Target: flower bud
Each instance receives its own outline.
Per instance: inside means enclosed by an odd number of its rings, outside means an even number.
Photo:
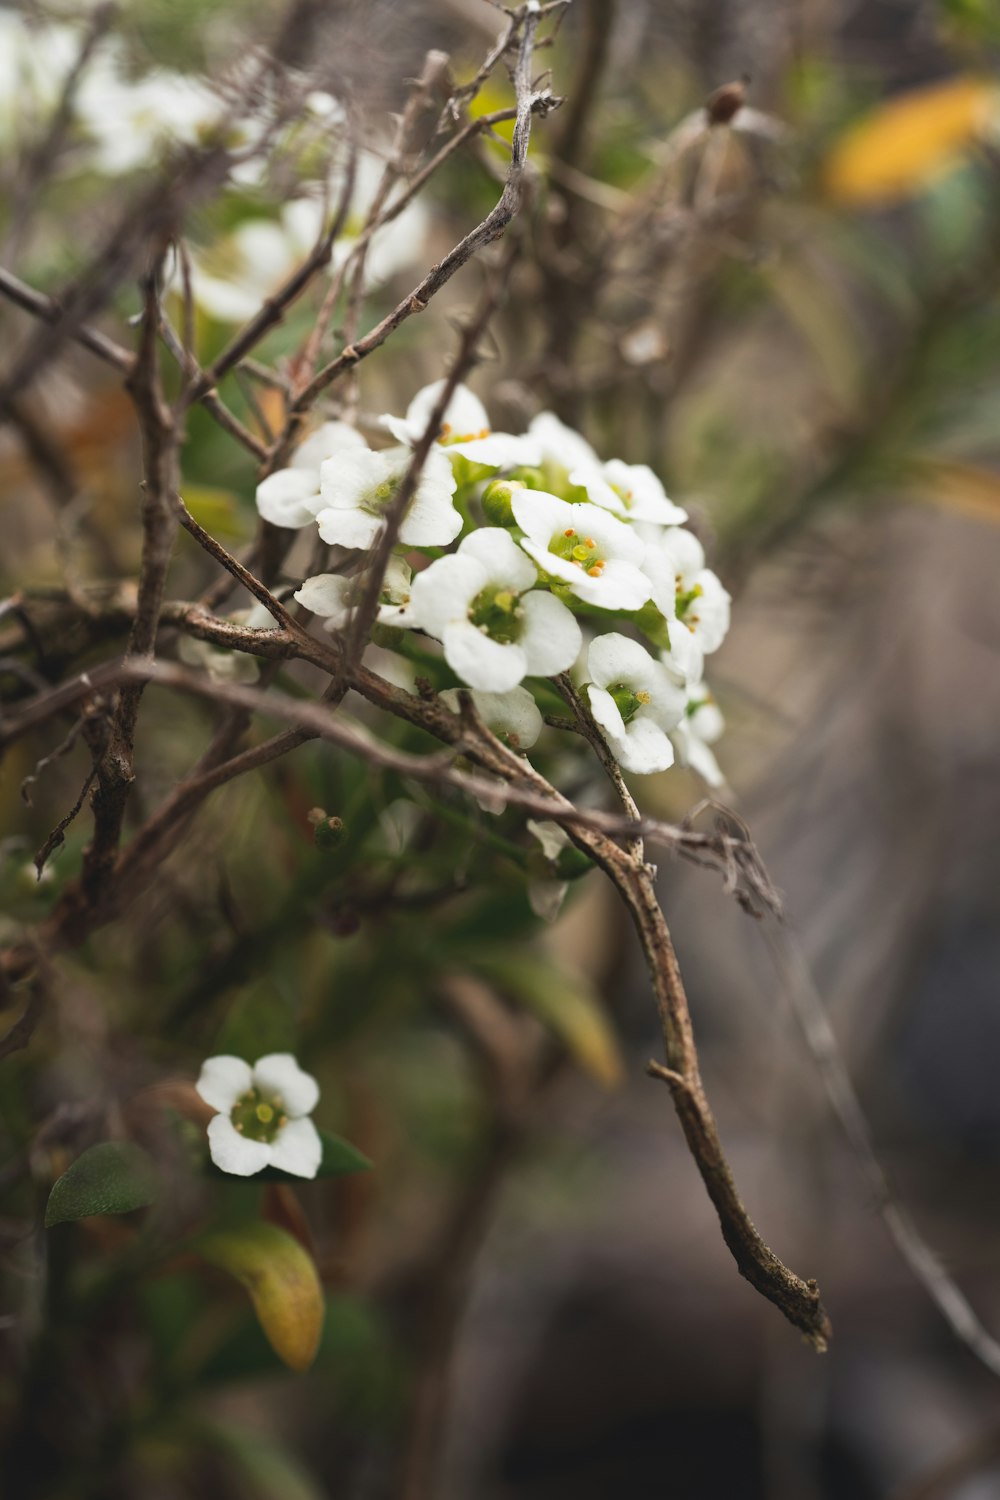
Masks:
[[[482,497],[482,505],[488,521],[493,525],[501,527],[511,527],[516,524],[513,514],[511,501],[515,492],[525,487],[521,482],[503,479],[495,480],[487,486]]]
[[[308,821],[313,825],[314,835],[314,842],[317,848],[325,851],[334,850],[342,844],[346,835],[345,827],[342,819],[335,815],[328,815],[323,808],[313,808],[308,815]]]

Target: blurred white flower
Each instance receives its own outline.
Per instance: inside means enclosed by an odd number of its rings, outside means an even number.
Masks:
[[[504,743],[514,750],[526,750],[535,744],[544,726],[544,721],[533,696],[529,690],[520,685],[502,693],[497,693],[474,689],[470,690],[474,707],[488,728]],[[459,711],[459,689],[447,689],[438,696],[455,712]]]
[[[247,684],[257,681],[260,669],[257,658],[247,652],[221,646],[192,636],[180,635],[177,646],[178,658],[187,665],[203,668],[215,682],[233,684]],[[256,602],[251,609],[232,612],[227,618],[231,623],[245,625],[258,629],[276,629],[278,624],[263,604]]]
[[[699,682],[687,688],[687,704],[685,715],[671,732],[670,736],[677,754],[677,762],[681,767],[694,769],[712,788],[724,786],[725,778],[710,747],[721,737],[725,726],[723,717],[705,683]]]
[[[614,458],[597,469],[577,468],[569,473],[569,484],[583,488],[591,501],[629,520],[668,526],[676,525],[687,519],[687,512],[669,500],[661,482],[647,465],[628,465]]]
[[[555,922],[560,912],[570,883],[554,874],[549,877],[541,877],[530,880],[527,887],[528,900],[534,914],[548,923]],[[548,820],[539,821],[528,819],[525,826],[540,845],[542,857],[556,872],[561,855],[573,845],[567,833],[557,824]]]
[[[315,1178],[322,1158],[322,1143],[313,1121],[309,1117],[320,1098],[317,1081],[301,1069],[291,1053],[275,1053],[259,1058],[253,1066],[233,1055],[219,1055],[205,1060],[195,1087],[202,1100],[219,1112],[207,1126],[211,1159],[223,1171],[238,1176],[249,1177],[270,1166],[299,1177]]]
[[[730,623],[731,598],[714,572],[706,568],[703,547],[693,533],[681,527],[669,527],[649,542],[642,566],[650,581],[653,602],[667,622],[671,651],[690,679],[697,680],[701,673],[700,664],[682,637],[685,630],[702,656],[716,651],[725,639]]]
[[[580,629],[569,609],[551,594],[537,589],[537,570],[503,528],[485,527],[466,536],[455,555],[439,559],[413,580],[412,614],[417,625],[442,642],[446,660],[459,677],[472,687],[495,693],[506,693],[528,675],[548,676],[568,669],[580,651]]]
[[[610,633],[596,638],[591,644],[587,656],[588,696],[592,713],[623,769],[639,774],[649,774],[667,769],[674,762],[674,748],[669,735],[685,715],[686,695],[673,682],[663,665],[652,658],[640,644],[620,634]]]
[[[314,521],[324,503],[321,492],[320,473],[323,463],[343,452],[368,448],[364,440],[355,429],[342,422],[326,422],[299,446],[288,468],[275,471],[259,484],[256,491],[256,504],[261,517],[275,526],[298,529]]]
[[[541,461],[541,446],[528,436],[516,436],[492,431],[487,412],[481,401],[463,384],[458,384],[445,411],[437,441],[451,455],[463,456],[476,463],[490,468],[532,466]],[[385,413],[380,422],[401,443],[415,444],[422,437],[445,383],[439,380],[421,389],[410,403],[404,419]]]
[[[525,534],[521,546],[547,574],[566,584],[573,593],[587,603],[608,610],[638,611],[650,596],[652,586],[640,567],[646,547],[636,532],[602,508],[588,503],[570,504],[545,491],[524,489],[515,492],[510,501],[517,524]]]
[[[325,628],[330,632],[342,629],[348,624],[364,583],[364,575],[321,574],[306,579],[293,597],[313,613],[325,619]],[[411,570],[402,557],[391,557],[384,574],[377,617],[379,623],[404,628],[415,624],[411,606]]]
[[[554,487],[567,482],[569,473],[574,470],[600,471],[601,462],[591,445],[552,413],[542,412],[529,423],[528,434],[541,448],[541,463]]]
[[[329,543],[350,548],[367,549],[374,545],[383,527],[385,510],[392,504],[411,458],[410,449],[402,447],[374,452],[363,446],[347,449],[320,465],[322,507],[316,514],[321,538]],[[462,517],[451,502],[457,485],[449,461],[439,449],[431,449],[399,530],[398,539],[404,546],[421,547],[448,546],[462,530]]]
[[[77,117],[91,141],[96,168],[107,175],[117,175],[151,163],[159,152],[179,143],[190,144],[224,117],[224,106],[207,84],[193,76],[156,69],[133,81],[122,76],[113,49],[106,46],[91,60],[80,78],[74,101]]]

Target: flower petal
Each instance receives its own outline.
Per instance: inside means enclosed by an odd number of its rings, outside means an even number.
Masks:
[[[411,611],[415,623],[437,639],[442,639],[447,626],[457,621],[465,621],[473,599],[486,585],[488,580],[486,569],[476,558],[458,553],[435,561],[413,579],[411,593]]]
[[[303,1178],[315,1179],[322,1157],[322,1141],[312,1120],[305,1118],[292,1118],[278,1133],[270,1148],[272,1165],[281,1170]]]
[[[674,762],[674,748],[665,731],[649,718],[637,716],[627,728],[624,742],[614,745],[620,763],[625,770],[638,774],[651,774],[668,769]]]
[[[228,1114],[238,1097],[252,1086],[252,1071],[249,1064],[242,1059],[232,1055],[219,1055],[205,1060],[195,1087],[201,1098],[213,1108]]]
[[[591,577],[581,569],[576,569],[576,576],[569,581],[573,592],[582,600],[603,609],[632,611],[637,610],[650,598],[651,585],[646,576],[635,563],[609,557],[599,577]]]
[[[320,574],[306,579],[293,596],[295,600],[315,614],[330,620],[334,628],[340,628],[346,624],[351,614],[350,598],[354,581],[342,575],[332,574]]]
[[[521,602],[523,613],[523,625],[520,645],[525,655],[526,667],[528,675],[551,676],[568,670],[579,654],[582,642],[581,628],[570,610],[551,594],[535,590],[524,596]]]
[[[287,1114],[292,1118],[307,1115],[315,1108],[320,1092],[316,1079],[301,1068],[291,1053],[266,1054],[254,1063],[253,1073],[254,1083],[262,1092],[280,1095],[282,1104]]]
[[[333,421],[323,424],[300,445],[291,461],[294,469],[314,470],[317,474],[323,462],[346,450],[366,448],[365,440],[356,429],[343,422]]]
[[[537,572],[506,529],[499,527],[482,527],[469,534],[459,546],[458,555],[472,557],[481,563],[485,571],[487,582],[510,587],[519,593],[528,589],[536,582]]]
[[[619,709],[613,697],[602,687],[589,683],[587,689],[592,716],[615,747],[624,742],[626,728]]]
[[[575,525],[574,507],[547,491],[524,489],[515,492],[510,502],[516,522],[530,540],[547,550],[553,535]]]
[[[354,549],[369,549],[376,542],[383,524],[380,518],[360,509],[352,509],[328,507],[319,511],[316,517],[320,538],[328,543]]]
[[[249,1139],[237,1132],[229,1115],[220,1113],[210,1121],[207,1130],[210,1153],[213,1162],[224,1172],[243,1177],[252,1176],[271,1163],[274,1148],[268,1143]]]
[[[266,478],[257,486],[256,495],[257,509],[264,520],[279,527],[298,529],[313,521],[321,503],[316,470],[286,468],[277,471]]]
[[[471,687],[494,693],[504,693],[519,685],[525,674],[526,664],[524,652],[519,644],[497,642],[466,619],[448,624],[442,636],[445,657],[452,670]]]

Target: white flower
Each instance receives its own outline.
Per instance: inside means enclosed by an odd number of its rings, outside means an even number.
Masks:
[[[696,680],[701,676],[700,662],[691,655],[683,636],[686,631],[702,655],[710,654],[721,646],[730,625],[731,598],[714,572],[706,568],[703,547],[692,532],[680,527],[670,527],[648,545],[642,566],[651,583],[653,602],[667,622],[672,654],[688,678]]]
[[[111,175],[126,172],[150,163],[158,152],[179,142],[191,143],[223,115],[220,100],[197,78],[156,68],[137,80],[123,78],[112,55],[105,48],[85,69],[74,98],[76,113],[93,142],[98,170]]]
[[[411,458],[410,449],[402,447],[373,452],[365,447],[345,451],[323,463],[321,470],[322,507],[316,515],[322,540],[349,548],[367,549],[374,545],[382,529],[384,512],[392,503]],[[462,530],[462,517],[451,502],[457,485],[449,461],[438,448],[430,451],[399,531],[399,541],[406,546],[419,547],[448,546]]]
[[[522,686],[517,686],[505,692],[497,693],[471,689],[471,697],[476,711],[490,730],[507,745],[516,750],[526,750],[535,744],[543,728],[544,721],[531,692]],[[459,712],[459,689],[447,689],[439,695],[452,711]]]
[[[687,518],[687,512],[669,500],[660,481],[647,465],[628,465],[614,458],[596,470],[580,466],[569,473],[569,483],[585,490],[590,501],[630,520],[667,526],[676,525]]]
[[[649,774],[667,769],[674,762],[674,748],[667,734],[679,724],[685,711],[686,695],[673,683],[665,667],[653,659],[642,646],[621,634],[611,633],[596,638],[589,648],[587,666],[589,678],[588,693],[591,711],[623,768],[638,774]]]
[[[640,567],[646,547],[636,532],[601,508],[587,503],[570,504],[545,491],[525,489],[514,492],[511,503],[514,516],[525,536],[520,546],[551,576],[566,584],[584,602],[610,610],[638,610],[651,595],[651,584]]]
[[[572,470],[600,471],[601,462],[594,450],[584,438],[563,423],[552,413],[544,412],[537,415],[529,425],[528,434],[541,448],[541,462],[555,487],[566,482]]]
[[[270,1166],[303,1178],[315,1178],[322,1158],[322,1142],[310,1116],[318,1101],[320,1090],[315,1079],[300,1068],[291,1053],[273,1053],[260,1058],[252,1067],[241,1058],[223,1054],[205,1060],[195,1087],[202,1099],[219,1112],[207,1126],[211,1159],[221,1170],[239,1176],[250,1176]]]
[[[62,92],[66,78],[78,58],[83,34],[71,25],[29,25],[24,12],[3,7],[0,11],[0,135],[4,138],[23,132],[29,140],[36,133],[38,116],[55,108]]]
[[[332,632],[342,629],[347,625],[364,586],[364,574],[349,576],[334,574],[321,574],[306,579],[294,596],[295,600],[326,621],[324,628]],[[389,561],[383,579],[377,619],[379,623],[404,628],[414,624],[411,607],[411,569],[401,557],[392,556]]]
[[[204,668],[213,680],[221,683],[246,684],[256,682],[259,676],[259,663],[252,654],[235,648],[225,647],[198,638],[181,635],[177,647],[179,659],[188,665]],[[246,625],[256,629],[277,629],[277,623],[263,604],[257,601],[251,609],[232,612],[228,617],[230,623]]]
[[[501,694],[516,686],[527,675],[549,676],[568,669],[580,651],[580,629],[570,610],[551,594],[535,589],[538,572],[504,529],[482,528],[466,537],[455,554],[436,561],[413,580],[412,613],[417,625],[442,642],[445,658],[457,675],[472,687]]]
[[[464,384],[458,384],[444,413],[437,441],[449,455],[461,455],[473,462],[490,468],[532,466],[540,462],[541,446],[529,437],[492,432],[485,406]],[[439,380],[423,388],[411,401],[404,419],[387,414],[380,418],[381,423],[400,442],[413,445],[422,438],[445,383]]]
[[[295,529],[303,527],[315,520],[318,512],[324,505],[320,484],[320,470],[325,461],[350,450],[367,449],[364,440],[355,429],[342,422],[326,422],[301,444],[291,461],[290,467],[275,471],[257,485],[256,504],[261,517],[273,525]]]
[[[569,881],[555,876],[532,879],[527,886],[528,901],[534,914],[549,923],[554,922],[560,913],[569,885]],[[560,857],[566,849],[574,847],[568,835],[558,824],[548,820],[538,821],[529,818],[526,823],[527,828],[540,845],[543,858],[556,871]]]
[[[671,734],[679,765],[695,770],[712,787],[724,786],[725,778],[709,746],[719,739],[725,728],[724,720],[705,682],[699,682],[687,688],[687,708],[684,716]]]

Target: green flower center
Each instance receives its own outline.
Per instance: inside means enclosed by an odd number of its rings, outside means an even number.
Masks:
[[[248,1139],[271,1144],[288,1120],[280,1095],[266,1095],[256,1088],[250,1088],[238,1098],[231,1111],[231,1119],[237,1132]]]
[[[607,688],[620,713],[623,721],[627,725],[632,721],[641,707],[650,703],[651,699],[649,692],[641,690],[637,692],[622,681]]]
[[[598,549],[598,545],[593,537],[583,537],[573,527],[555,534],[550,541],[548,550],[555,555],[568,560],[592,577],[598,578],[602,575],[605,565],[605,560]]]
[[[520,595],[511,589],[500,586],[488,586],[475,596],[469,610],[469,619],[480,631],[499,643],[507,644],[518,640],[522,631],[523,610],[520,604]]]
[[[703,595],[703,589],[700,584],[696,584],[689,590],[685,591],[678,585],[676,593],[676,612],[678,619],[685,620],[692,627],[698,623],[699,619],[697,614],[689,614],[692,604]]]
[[[391,504],[398,490],[400,481],[399,476],[383,481],[367,493],[362,502],[362,508],[370,514],[379,515]]]

